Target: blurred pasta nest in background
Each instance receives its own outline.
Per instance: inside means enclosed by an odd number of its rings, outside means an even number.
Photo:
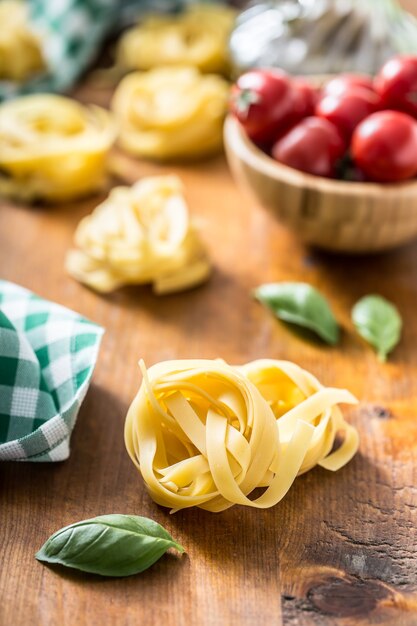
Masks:
[[[197,232],[190,220],[181,182],[176,176],[156,176],[143,179],[131,187],[117,187],[112,190],[108,198],[79,223],[75,236],[76,249],[69,252],[66,263],[67,269],[73,277],[100,292],[109,292],[125,284],[135,284],[152,283],[156,293],[172,292],[189,288],[207,279],[210,273],[210,264]]]
[[[130,457],[140,471],[152,498],[159,504],[176,510],[196,506],[214,512],[222,511],[235,504],[264,508],[274,506],[284,497],[296,477],[317,465],[335,471],[347,463],[358,450],[358,435],[356,429],[346,423],[337,403],[356,404],[356,400],[349,391],[323,387],[313,375],[290,362],[269,360],[254,361],[242,367],[232,367],[220,360],[180,360],[159,363],[147,370],[142,362],[143,383],[128,412],[125,427],[125,442]],[[344,441],[336,451],[332,451],[339,430],[345,431]],[[253,500],[248,497],[258,487],[265,488],[264,492]]]
[[[142,20],[140,24],[128,30],[120,40],[117,53],[117,63],[123,68],[145,70],[164,65],[185,65],[194,66],[206,73],[228,74],[229,70],[228,40],[237,12],[230,7],[210,3],[191,5],[178,15],[150,15]]]
[[[20,0],[1,0],[0,5],[0,80],[23,81],[44,69],[44,63],[39,39],[30,28],[28,4]]]
[[[62,96],[47,94],[41,94],[22,97],[0,104],[0,195],[16,199],[31,200],[63,201],[79,197],[97,190],[104,185],[106,178],[106,156],[116,137],[116,128],[110,113],[98,106],[84,106],[75,101]]]
[[[166,67],[143,72],[134,72],[126,76],[117,87],[112,103],[112,107],[120,125],[119,142],[124,149],[134,155],[158,160],[204,156],[219,151],[223,143],[223,123],[227,108],[229,85],[223,78],[215,75],[203,75],[194,67]]]

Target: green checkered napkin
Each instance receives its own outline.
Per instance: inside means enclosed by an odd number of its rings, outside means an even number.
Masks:
[[[97,357],[103,329],[66,308],[38,297],[31,292],[14,284],[0,280],[0,460],[33,461],[61,461],[69,457],[69,441],[81,403],[87,391]]]

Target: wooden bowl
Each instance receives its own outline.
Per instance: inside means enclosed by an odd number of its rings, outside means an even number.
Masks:
[[[226,153],[231,170],[238,183],[242,184],[263,207],[269,210],[284,224],[293,231],[305,242],[330,251],[355,254],[377,252],[392,249],[408,242],[417,237],[417,180],[393,184],[360,183],[334,180],[307,174],[278,163],[258,149],[247,137],[239,123],[230,116],[226,119],[224,132]]]

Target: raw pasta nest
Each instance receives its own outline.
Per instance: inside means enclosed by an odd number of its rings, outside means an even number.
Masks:
[[[27,200],[35,200],[64,201],[84,195],[101,188],[105,182],[106,162],[107,154],[115,138],[116,130],[111,114],[98,106],[84,106],[68,98],[49,94],[28,95],[0,105],[0,195]]]
[[[30,28],[28,12],[28,3],[17,0],[3,0],[0,4],[0,80],[23,81],[37,74],[45,68],[39,39]]]
[[[126,187],[114,188],[104,202],[80,222],[75,235],[76,250],[70,251],[67,257],[67,271],[77,279],[100,292],[109,292],[124,284],[152,283],[156,293],[167,293],[192,287],[207,279],[210,273],[210,264],[196,230],[190,220],[181,182],[176,176],[156,176],[142,179],[130,188]]]
[[[136,69],[145,70],[164,65],[187,65],[194,66],[206,73],[216,73],[227,74],[229,70],[228,39],[234,23],[236,13],[232,8],[214,4],[198,4],[189,6],[182,14],[173,16],[151,15],[143,20],[140,24],[127,31],[122,37],[119,44],[117,55],[117,63],[123,68],[131,70]]]
[[[258,360],[241,367],[232,367],[220,360],[181,360],[158,363],[147,371],[142,361],[143,382],[128,412],[125,427],[125,442],[130,457],[141,473],[151,496],[159,504],[176,510],[196,506],[216,513],[237,504],[266,509],[275,505],[283,498],[298,475],[318,465],[335,472],[352,458],[358,447],[358,432],[343,419],[338,403],[356,404],[356,399],[349,391],[323,387],[313,375],[290,362],[271,360]],[[345,440],[336,451],[331,452],[338,430],[345,430]],[[252,499],[248,497],[258,487],[266,488],[262,494]]]
[[[125,77],[118,86],[113,99],[112,107],[119,121],[120,127],[119,141],[121,146],[127,151],[135,155],[160,160],[207,155],[219,151],[222,146],[222,133],[224,117],[226,112],[229,89],[228,83],[219,76],[209,75],[202,75],[194,68],[169,67],[152,70],[148,72],[134,72]]]

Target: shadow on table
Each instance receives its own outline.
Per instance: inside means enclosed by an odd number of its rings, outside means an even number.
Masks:
[[[358,520],[362,506],[375,506],[377,512],[385,516],[394,513],[394,493],[391,489],[388,472],[376,465],[366,457],[359,453],[348,465],[336,474],[317,467],[308,473],[298,478],[284,499],[272,509],[262,510],[236,506],[222,513],[214,514],[198,509],[180,511],[171,517],[171,523],[184,538],[184,544],[194,544],[205,553],[207,558],[221,568],[229,560],[243,558],[247,569],[262,571],[265,566],[264,557],[270,556],[275,550],[284,554],[292,551],[295,545],[302,546],[298,559],[310,563],[329,562],[329,554],[321,555],[317,545],[319,528],[320,541],[325,544],[327,540],[333,543],[333,560],[337,566],[340,555],[337,543],[346,547],[347,543],[332,528],[354,528],[357,534],[366,536],[369,530],[366,526],[366,519]],[[395,544],[395,527],[392,527],[391,541]],[[244,552],[254,546],[252,558]],[[364,551],[367,546],[364,538]]]
[[[82,405],[71,437],[69,458],[61,462],[5,462],[0,464],[0,488],[5,498],[11,501],[17,500],[20,492],[31,502],[41,507],[43,502],[50,502],[48,506],[54,508],[55,504],[59,505],[63,500],[67,505],[72,501],[88,500],[88,492],[94,484],[102,480],[103,476],[117,474],[125,460],[123,433],[124,420],[127,410],[127,404],[102,387],[93,382]],[[78,484],[78,491],[72,486],[73,484]],[[109,481],[108,488],[113,484]]]
[[[326,280],[330,282],[335,294],[347,292],[353,300],[370,293],[380,292],[386,297],[395,300],[404,296],[417,287],[417,283],[413,280],[417,269],[417,242],[413,242],[396,250],[370,255],[347,255],[333,254],[311,249],[307,258],[310,265],[316,265],[320,267],[320,272]]]

